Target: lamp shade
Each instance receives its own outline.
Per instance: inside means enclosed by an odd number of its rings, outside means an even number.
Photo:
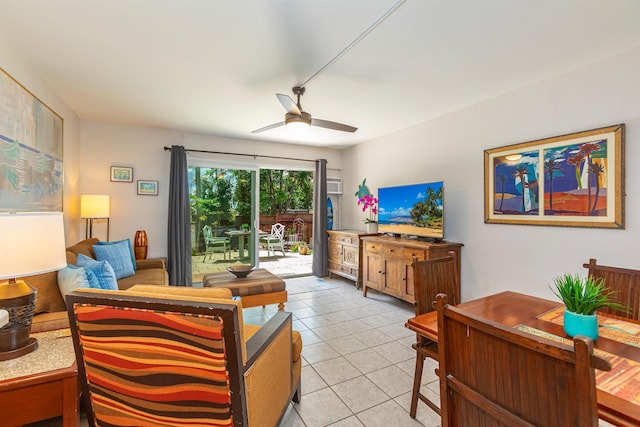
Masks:
[[[44,273],[61,269],[67,265],[66,258],[63,216],[61,212],[49,213],[0,214],[0,279],[9,279]]]
[[[110,195],[87,195],[80,195],[80,214],[81,218],[109,218],[110,214]]]

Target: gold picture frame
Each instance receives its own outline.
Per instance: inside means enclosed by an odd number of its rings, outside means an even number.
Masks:
[[[624,207],[625,185],[624,148],[625,124],[619,124],[606,127],[484,150],[485,174],[485,223],[607,228],[624,229],[625,225]]]

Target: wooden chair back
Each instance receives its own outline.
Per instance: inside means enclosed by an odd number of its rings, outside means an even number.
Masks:
[[[232,305],[178,300],[131,296],[123,292],[108,294],[77,290],[67,295],[66,299],[78,365],[79,376],[90,426],[170,425],[175,426],[207,425],[226,426],[247,426],[247,412],[244,391],[242,353],[240,338],[238,306]]]
[[[455,305],[460,303],[460,291],[459,280],[456,256],[456,252],[450,251],[448,256],[444,257],[425,260],[419,260],[414,257],[412,263],[414,284],[415,306],[416,315],[423,314],[434,310],[436,295],[443,293],[449,296],[451,304]]]
[[[598,426],[595,376],[594,367],[607,370],[611,368],[608,362],[601,358],[593,355],[593,342],[585,337],[575,338],[573,347],[519,331],[471,314],[447,304],[447,296],[437,295],[440,391],[442,426],[574,426]]]
[[[636,270],[609,266],[598,265],[595,259],[590,259],[588,263],[582,265],[587,268],[589,276],[592,276],[604,279],[606,287],[615,292],[617,301],[628,306],[631,310],[626,313],[621,311],[609,308],[604,308],[599,311],[636,320],[640,320],[640,270]]]
[[[434,310],[435,298],[440,293],[452,295],[454,304],[460,303],[460,289],[456,256],[456,252],[450,251],[448,256],[444,257],[425,260],[418,260],[415,256],[412,261],[412,269],[414,286],[415,308],[415,315],[420,315]],[[418,400],[422,401],[438,414],[440,413],[437,403],[421,392],[421,386],[424,362],[427,357],[437,361],[439,357],[437,343],[423,336],[418,335],[416,343],[411,346],[416,350],[416,362],[410,412],[410,417],[415,418]]]

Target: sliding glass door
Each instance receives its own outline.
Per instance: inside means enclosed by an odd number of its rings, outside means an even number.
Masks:
[[[190,159],[188,171],[190,187],[191,221],[193,272],[193,282],[200,282],[204,274],[225,271],[227,267],[233,264],[244,264],[257,265],[257,199],[257,170],[246,167],[242,168],[202,159]]]
[[[235,264],[259,266],[283,277],[311,274],[311,255],[311,250],[299,251],[299,247],[309,245],[312,240],[313,215],[311,211],[312,195],[312,172],[307,171],[280,169],[259,169],[258,165],[224,162],[208,158],[189,156],[188,169],[191,215],[192,263],[193,283],[201,282],[205,274],[225,271],[228,266]],[[271,250],[264,237],[275,223],[281,223],[285,228],[279,248],[284,248],[284,252]],[[263,246],[261,251],[258,243],[261,234],[263,238]]]

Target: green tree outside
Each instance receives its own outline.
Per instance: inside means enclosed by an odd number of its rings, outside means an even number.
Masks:
[[[193,246],[196,253],[205,249],[201,231],[204,225],[210,225],[213,229],[223,227],[239,227],[251,219],[251,171],[214,168],[189,167],[190,188],[191,219],[195,226],[196,234]],[[273,215],[285,213],[290,210],[310,210],[313,198],[313,189],[312,172],[282,170],[260,169],[260,215]]]
[[[311,208],[313,196],[313,191],[312,172],[282,170],[262,169],[260,172],[260,215],[275,215],[278,213],[284,213],[289,210],[300,209],[307,210]]]

